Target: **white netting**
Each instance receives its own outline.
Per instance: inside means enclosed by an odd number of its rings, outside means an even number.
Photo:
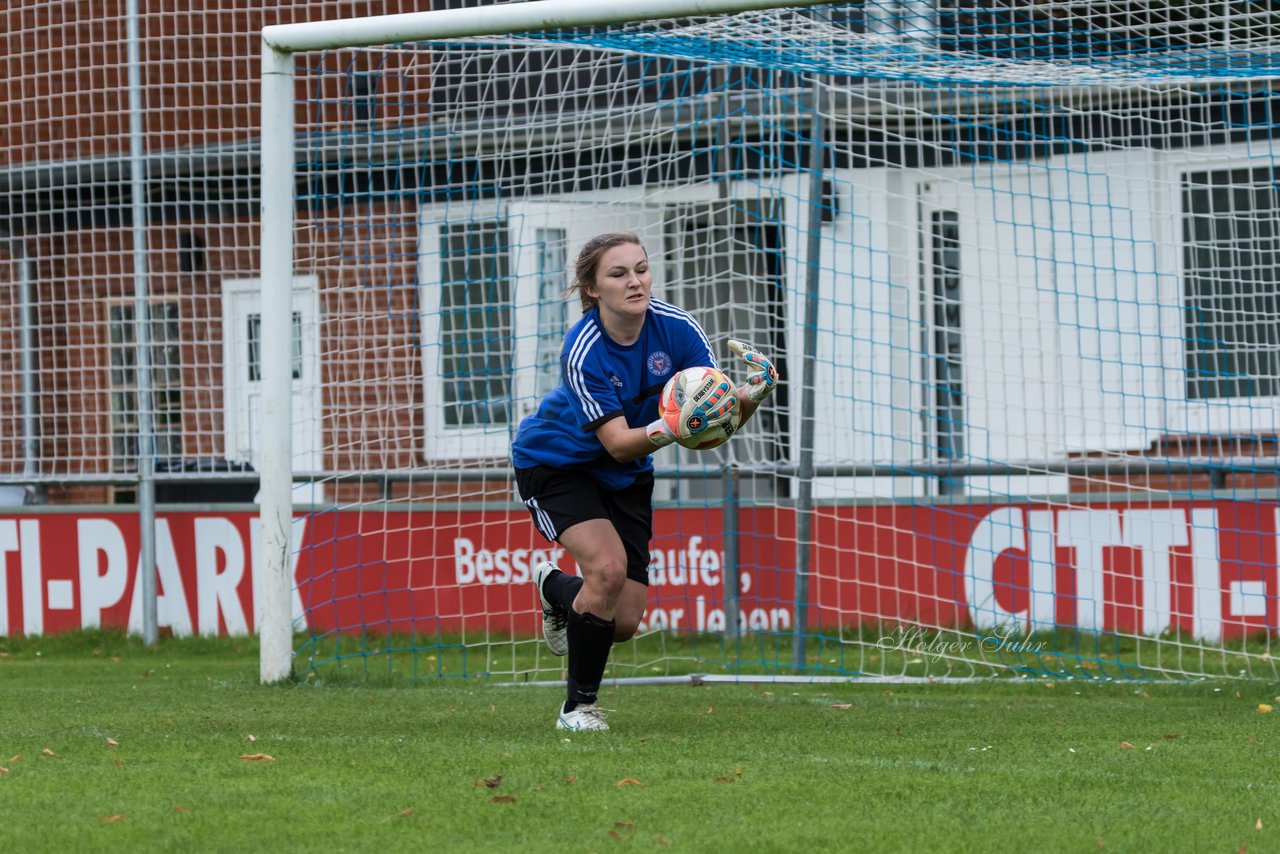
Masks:
[[[514,499],[507,460],[513,427],[558,379],[559,340],[579,311],[562,293],[577,248],[598,230],[639,230],[654,259],[659,294],[696,314],[732,374],[727,338],[747,338],[778,359],[785,385],[725,452],[660,454],[650,609],[640,643],[617,654],[630,675],[717,667],[917,676],[1018,671],[1087,674],[1273,673],[1269,650],[1280,619],[1275,492],[1280,298],[1275,148],[1275,12],[1256,4],[875,4],[299,55],[294,307],[289,329],[261,329],[258,272],[258,30],[262,24],[412,10],[321,2],[257,9],[143,10],[142,66],[152,390],[139,387],[125,57],[121,16],[103,13],[88,51],[75,23],[48,30],[49,3],[8,12],[6,153],[0,430],[6,477],[58,505],[131,499],[143,400],[149,398],[167,499],[251,499],[256,483],[226,492],[238,467],[262,465],[258,344],[270,335],[293,339],[294,469],[300,476],[296,608],[312,633],[306,655],[379,667],[387,649],[408,655],[416,672],[539,672],[557,667],[537,643],[530,563],[553,554]],[[253,628],[256,539],[248,515],[172,517],[159,558],[191,592],[162,606],[161,624],[180,632]],[[132,625],[132,585],[50,556],[39,601],[8,572],[9,627],[58,626],[64,611]],[[0,551],[23,539],[0,518]],[[121,534],[120,565],[134,565],[134,541]],[[104,605],[77,611],[82,584]],[[247,564],[234,577],[233,529]],[[723,632],[736,607],[744,633]]]

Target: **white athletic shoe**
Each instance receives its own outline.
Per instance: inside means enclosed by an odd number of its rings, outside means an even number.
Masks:
[[[543,592],[543,582],[557,567],[549,562],[543,562],[537,565],[533,573],[533,580],[537,588],[540,605],[543,613],[543,636],[551,652],[558,656],[565,656],[568,650],[567,629],[567,614],[548,600]]]
[[[605,719],[605,710],[593,704],[578,705],[574,710],[564,713],[562,704],[556,725],[556,729],[574,731],[608,731],[609,727]]]

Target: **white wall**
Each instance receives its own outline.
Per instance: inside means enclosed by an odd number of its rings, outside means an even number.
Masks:
[[[1062,363],[1064,433],[1068,451],[1110,451],[1144,449],[1166,429],[1165,335],[1181,338],[1182,308],[1181,282],[1162,251],[1164,225],[1177,213],[1168,208],[1169,196],[1156,190],[1171,179],[1146,150],[1132,150],[1057,158],[1052,164],[1052,221]]]

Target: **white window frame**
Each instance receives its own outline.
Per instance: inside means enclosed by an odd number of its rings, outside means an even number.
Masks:
[[[465,207],[456,204],[426,205],[419,210],[418,272],[424,408],[423,455],[426,460],[507,460],[512,438],[521,420],[537,407],[539,309],[543,282],[539,267],[538,229],[563,229],[567,243],[565,286],[571,282],[573,260],[587,238],[603,231],[629,230],[638,232],[653,255],[662,255],[661,202],[633,187],[613,191],[549,197],[531,197],[501,202],[476,203]],[[444,403],[444,386],[440,371],[441,350],[440,331],[441,279],[439,247],[440,224],[464,219],[472,222],[504,221],[511,247],[508,268],[512,333],[509,392],[512,403],[509,422],[505,426],[447,426],[439,415]],[[565,331],[582,316],[576,298],[565,297],[570,302],[563,314]]]
[[[470,205],[463,216],[450,217],[458,205],[427,205],[419,210],[418,271],[424,418],[424,456],[428,459],[495,459],[505,457],[518,417],[513,407],[506,424],[449,427],[441,416],[445,401],[444,381],[440,369],[442,357],[441,326],[441,260],[438,248],[442,225],[455,221],[502,223],[510,240],[510,224],[505,203],[489,202]],[[509,302],[514,303],[516,271],[509,257],[508,269],[511,291]],[[514,397],[514,346],[513,342],[509,394]],[[512,324],[515,329],[515,306],[511,304]]]
[[[1232,145],[1210,149],[1218,155],[1226,153],[1225,158],[1206,158],[1203,150],[1190,149],[1166,154],[1168,166],[1164,205],[1166,212],[1165,269],[1173,271],[1178,288],[1177,329],[1164,329],[1165,335],[1177,343],[1166,351],[1165,393],[1168,401],[1167,430],[1176,433],[1249,434],[1270,433],[1280,430],[1280,396],[1221,398],[1191,400],[1187,398],[1186,354],[1186,275],[1183,224],[1186,212],[1183,208],[1182,191],[1186,175],[1191,172],[1213,172],[1264,167],[1272,163],[1266,152],[1253,153],[1246,146]]]

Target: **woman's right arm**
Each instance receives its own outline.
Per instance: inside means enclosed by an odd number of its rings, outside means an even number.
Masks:
[[[612,458],[621,463],[633,462],[675,441],[675,436],[660,418],[648,427],[629,427],[626,420],[621,414],[598,427],[595,432],[602,445]]]

